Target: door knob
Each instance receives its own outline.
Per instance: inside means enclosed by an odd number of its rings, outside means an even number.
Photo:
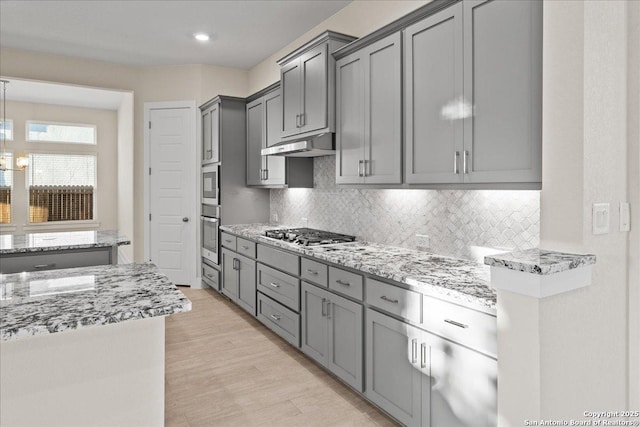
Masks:
[[[189,222],[189,218],[188,217],[184,217],[183,216],[182,221],[186,223],[187,222]]]

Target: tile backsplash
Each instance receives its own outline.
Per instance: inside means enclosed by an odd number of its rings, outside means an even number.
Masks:
[[[523,249],[538,246],[540,225],[540,191],[472,190],[394,190],[372,189],[345,189],[335,185],[335,155],[314,158],[314,189],[275,189],[270,192],[271,219],[277,214],[279,223],[295,226],[305,226],[354,235],[359,239],[386,244],[423,250],[449,256],[480,261],[487,248],[502,250]],[[419,247],[416,234],[426,235],[429,239],[429,247]]]

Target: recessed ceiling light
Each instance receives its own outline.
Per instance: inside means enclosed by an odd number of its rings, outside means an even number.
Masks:
[[[208,34],[204,33],[195,33],[194,36],[195,39],[202,42],[205,42],[210,40],[210,36]]]

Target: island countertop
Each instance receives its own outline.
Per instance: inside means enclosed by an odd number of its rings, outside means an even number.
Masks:
[[[152,264],[111,265],[0,275],[0,340],[4,341],[116,323],[145,318],[164,316],[191,310],[191,302]]]
[[[262,243],[281,248],[310,257],[351,268],[379,277],[389,279],[406,285],[419,292],[492,314],[496,314],[497,292],[490,285],[490,270],[487,266],[470,261],[437,255],[432,253],[362,241],[320,246],[304,246],[269,238],[264,235],[265,230],[288,228],[282,225],[262,224],[221,225],[220,230]]]
[[[23,253],[32,253],[65,250],[97,248],[127,245],[131,243],[129,239],[121,234],[116,230],[92,230],[88,231],[51,232],[43,233],[13,234],[0,235],[0,255],[5,255]]]

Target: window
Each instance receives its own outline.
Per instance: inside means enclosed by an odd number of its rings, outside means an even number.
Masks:
[[[59,221],[94,220],[94,207],[96,179],[96,155],[30,153],[29,158],[28,178],[29,198],[29,217],[31,223]]]
[[[3,133],[6,137],[6,140],[13,140],[13,124],[12,120],[6,120],[6,122],[5,122],[0,119],[0,138],[1,140]]]
[[[12,170],[6,170],[4,171],[0,171],[0,224],[11,224],[11,202],[12,180]],[[11,168],[13,163],[13,158],[12,153],[0,153],[0,156],[4,158],[9,168]]]
[[[27,141],[44,142],[77,143],[80,144],[96,144],[96,128],[94,125],[72,124],[54,123],[27,121]]]

